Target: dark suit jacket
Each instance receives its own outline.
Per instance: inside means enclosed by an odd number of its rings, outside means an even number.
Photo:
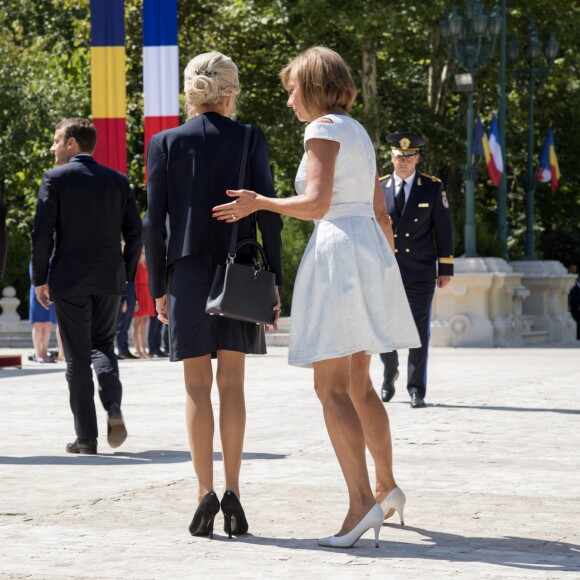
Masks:
[[[382,177],[380,181],[386,200],[388,211],[393,220],[393,228],[395,239],[395,253],[404,284],[415,282],[432,281],[439,275],[453,275],[453,232],[449,206],[442,182],[438,178],[416,172],[409,197],[401,217],[399,217],[395,204],[395,179],[389,175]]]
[[[142,246],[142,226],[135,200],[125,175],[97,163],[91,156],[81,155],[72,158],[68,163],[45,173],[40,186],[32,235],[32,281],[35,286],[44,285],[48,280],[52,299],[86,295],[99,295],[122,294],[125,290],[126,281],[133,281]],[[48,276],[49,264],[53,249],[53,233],[56,239],[49,280]],[[121,234],[125,242],[124,251],[121,247]]]
[[[148,174],[147,198],[148,207],[144,222],[144,233],[151,295],[157,299],[166,293],[167,270],[177,260],[185,256],[209,254],[213,267],[226,261],[232,225],[211,218],[212,207],[234,200],[226,195],[226,189],[238,189],[238,180],[245,129],[243,125],[211,111],[195,117],[179,127],[164,131],[154,136],[149,143],[147,164]],[[252,127],[244,187],[270,197],[275,195],[265,138],[260,128]],[[262,235],[263,246],[271,269],[276,275],[277,285],[282,283],[281,258],[281,237],[282,221],[278,214],[262,211],[257,213],[257,223]],[[252,237],[252,221],[249,216],[239,221],[238,240]]]

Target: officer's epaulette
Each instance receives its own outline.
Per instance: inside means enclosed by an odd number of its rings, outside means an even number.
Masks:
[[[424,176],[430,179],[434,182],[442,182],[442,180],[437,177],[431,175],[425,174],[423,173]]]
[[[382,177],[379,177],[379,181],[382,181],[389,178],[391,175],[392,174],[388,174]]]

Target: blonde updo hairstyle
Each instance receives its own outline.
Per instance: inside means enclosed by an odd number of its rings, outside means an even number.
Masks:
[[[218,103],[223,99],[231,95],[238,95],[240,91],[239,85],[238,70],[232,59],[216,51],[198,55],[188,62],[184,72],[184,88],[186,113],[188,118],[195,116],[199,107],[205,105]],[[234,106],[229,116],[234,116],[236,111],[236,100],[234,100]]]
[[[300,88],[303,106],[308,113],[319,112],[323,113],[336,108],[344,109],[349,112],[355,100],[357,91],[348,67],[340,55],[327,47],[315,46],[299,54],[280,72],[280,78],[285,89],[287,90],[291,81],[297,83]]]

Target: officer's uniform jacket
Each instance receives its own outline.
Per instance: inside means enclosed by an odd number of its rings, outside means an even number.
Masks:
[[[381,178],[380,183],[386,199],[387,209],[393,220],[393,228],[395,240],[395,253],[404,283],[431,281],[439,275],[453,275],[454,262],[453,251],[453,232],[448,200],[441,180],[435,177],[416,172],[410,194],[401,217],[399,217],[395,204],[395,178],[390,175]]]

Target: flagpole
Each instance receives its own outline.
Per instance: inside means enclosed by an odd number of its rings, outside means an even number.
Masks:
[[[529,104],[528,125],[529,129],[528,138],[528,154],[527,163],[526,190],[526,223],[525,246],[525,260],[535,260],[535,243],[534,220],[535,222],[534,210],[535,178],[533,168],[534,130],[534,102],[535,80],[535,70],[532,64],[529,68]]]
[[[499,72],[499,105],[498,114],[500,141],[504,167],[497,192],[497,224],[501,255],[505,260],[509,260],[509,254],[507,242],[507,159],[506,136],[506,40],[507,18],[507,0],[502,0],[500,11],[501,26],[500,33],[500,42],[499,59],[500,63]]]
[[[464,174],[465,174],[466,192],[465,190],[466,213],[465,229],[464,233],[465,237],[465,257],[477,257],[476,246],[475,205],[474,184],[475,172],[472,160],[473,156],[473,126],[474,122],[473,103],[473,91],[467,92],[467,129],[466,133],[467,147],[467,161]]]

